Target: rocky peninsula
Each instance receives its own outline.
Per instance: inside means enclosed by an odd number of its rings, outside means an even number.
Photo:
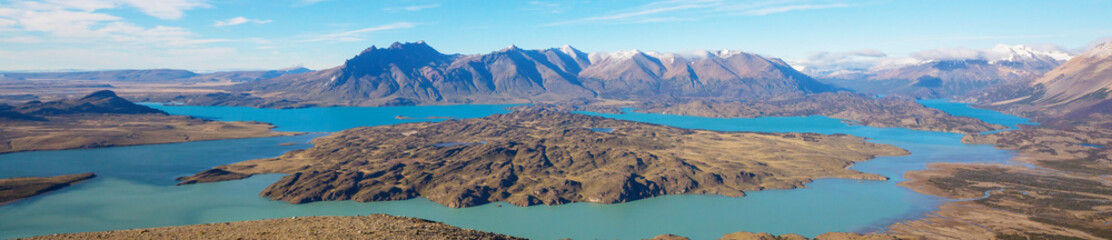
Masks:
[[[290,173],[263,191],[261,196],[296,203],[337,200],[384,201],[423,197],[450,207],[466,207],[501,201],[521,206],[578,202],[616,203],[669,194],[714,194],[739,197],[746,191],[798,188],[816,178],[841,178],[885,180],[883,176],[846,169],[855,162],[868,160],[878,156],[906,155],[906,151],[893,146],[866,142],[863,138],[846,135],[826,135],[806,133],[764,133],[693,130],[554,111],[530,110],[473,119],[403,124],[351,129],[313,140],[314,148],[293,151],[276,158],[254,160],[218,167],[180,180],[185,184],[237,179],[255,174]]]
[[[668,103],[646,103],[637,108],[636,112],[698,116],[718,118],[746,118],[769,117],[806,116],[818,115],[847,120],[854,124],[876,127],[895,127],[931,131],[937,131],[961,133],[976,133],[1003,129],[1007,126],[986,123],[975,118],[955,116],[937,109],[927,107],[913,101],[894,97],[872,98],[860,94],[844,92],[822,93],[782,99],[774,99],[759,101],[692,101]]]
[[[0,205],[2,205],[26,198],[56,190],[87,180],[95,177],[96,175],[92,173],[84,173],[80,174],[65,175],[50,177],[21,177],[0,179]]]

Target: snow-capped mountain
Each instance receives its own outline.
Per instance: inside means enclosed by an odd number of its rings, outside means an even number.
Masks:
[[[569,46],[545,49],[527,50],[512,46],[486,54],[454,55],[440,53],[423,42],[411,43],[396,43],[387,48],[371,47],[336,68],[252,82],[234,87],[239,91],[264,95],[275,101],[287,101],[324,105],[368,106],[443,103],[499,103],[559,100],[577,98],[642,99],[706,98],[723,99],[746,99],[795,95],[833,90],[832,88],[797,71],[780,59],[768,58],[735,50],[709,51],[691,55],[648,52],[636,50],[586,54]]]
[[[869,93],[897,95],[919,98],[937,98],[962,96],[970,92],[1001,84],[1012,84],[1029,82],[1060,65],[1073,56],[1061,51],[1038,50],[1027,45],[1010,45],[1000,44],[990,49],[978,50],[961,49],[957,50],[933,50],[905,60],[889,60],[884,62],[889,64],[879,64],[863,69],[808,69],[809,73],[815,74],[824,81],[859,91]]]

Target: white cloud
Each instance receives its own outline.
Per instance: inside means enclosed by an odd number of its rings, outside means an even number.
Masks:
[[[0,38],[0,42],[15,43],[37,43],[42,42],[42,40],[38,38],[34,37],[26,36],[15,36],[17,37]]]
[[[912,53],[908,56],[922,60],[945,60],[968,59],[984,59],[984,51],[980,50],[965,48],[939,48],[937,49],[933,49]]]
[[[264,20],[250,19],[240,16],[241,17],[236,17],[229,19],[221,21],[215,21],[214,26],[218,27],[222,27],[238,25],[246,23],[266,24],[272,22],[272,20]]]
[[[366,28],[341,32],[323,35],[303,40],[306,42],[329,41],[358,41],[362,40],[361,35],[368,33],[388,30],[399,29],[412,28],[416,26],[416,24],[407,22],[397,22],[389,24]]]
[[[212,7],[207,2],[207,0],[120,0],[138,9],[148,15],[163,19],[179,19],[184,15],[184,11],[196,8],[203,8]]]
[[[790,64],[795,67],[804,69],[811,73],[818,73],[823,71],[836,70],[863,70],[879,64],[883,62],[887,59],[888,55],[881,51],[873,49],[863,49],[859,50],[840,52],[818,52],[813,54],[805,60],[789,60]]]
[[[182,11],[203,2],[196,0],[178,0],[156,1],[165,5],[152,6],[149,1],[129,0],[90,0],[86,1],[70,0],[49,0],[45,1],[16,1],[8,6],[0,6],[0,30],[17,33],[21,36],[36,33],[42,33],[50,36],[47,40],[55,42],[86,42],[102,40],[118,42],[160,45],[187,45],[225,41],[218,39],[195,39],[196,35],[184,28],[163,26],[145,27],[134,24],[118,16],[97,12],[96,10],[120,7],[126,4],[134,6],[147,13],[160,18],[180,17]]]
[[[304,6],[312,5],[320,2],[327,1],[325,0],[299,0],[297,5]]]
[[[420,11],[426,9],[436,8],[442,6],[439,4],[431,4],[427,5],[419,5],[400,7],[385,8],[382,10],[391,11],[397,11],[401,10],[410,11]]]
[[[47,8],[70,9],[90,12],[102,9],[113,9],[125,6],[134,8],[145,14],[158,18],[168,20],[174,20],[179,19],[184,16],[184,12],[196,8],[207,8],[212,6],[208,4],[208,0],[61,0],[29,1],[18,0],[13,2],[18,6],[43,9],[41,8]]]
[[[691,9],[707,8],[717,5],[720,1],[710,0],[684,1],[666,0],[668,1],[659,1],[648,4],[634,10],[626,11],[613,14],[590,17],[566,21],[552,23],[547,25],[561,25],[600,22],[640,22],[646,19],[658,19],[662,17],[646,17],[646,16]]]
[[[559,3],[552,2],[536,1],[528,1],[528,7],[523,8],[523,10],[530,11],[534,11],[557,14],[564,12],[566,6]]]

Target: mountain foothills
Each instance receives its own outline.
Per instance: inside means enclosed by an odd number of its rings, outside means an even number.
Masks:
[[[1025,84],[1053,69],[1070,58],[1069,54],[1058,51],[1039,51],[1023,45],[1011,46],[1001,44],[974,57],[968,58],[945,58],[919,61],[911,64],[874,66],[868,69],[828,69],[807,71],[822,81],[849,88],[862,93],[881,94],[914,98],[977,98],[981,90],[1000,85]]]
[[[580,98],[632,99],[664,99],[697,98],[720,99],[752,99],[806,94],[834,90],[831,86],[820,83],[797,71],[781,60],[735,51],[707,52],[700,56],[684,56],[634,51],[587,54],[570,47],[536,50],[525,50],[512,46],[492,53],[473,55],[450,55],[441,53],[423,42],[410,43],[396,43],[386,48],[371,47],[338,67],[307,73],[289,75],[236,85],[230,88],[235,94],[220,97],[208,96],[182,96],[185,104],[206,105],[241,105],[274,107],[293,106],[369,106],[435,104],[494,103],[520,103],[540,101],[555,101]]]

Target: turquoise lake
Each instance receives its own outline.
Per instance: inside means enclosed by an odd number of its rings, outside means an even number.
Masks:
[[[820,116],[741,119],[723,119],[640,113],[612,114],[587,113],[593,115],[689,128],[734,131],[843,133],[870,138],[875,142],[895,145],[913,152],[910,156],[882,157],[855,165],[852,169],[889,176],[890,181],[872,181],[837,179],[819,179],[802,189],[757,191],[741,198],[706,195],[673,195],[617,204],[576,203],[558,206],[517,207],[509,204],[492,204],[460,209],[448,208],[422,198],[403,201],[364,203],[345,201],[294,205],[261,198],[258,193],[280,178],[280,174],[259,175],[244,180],[183,186],[175,186],[174,178],[202,171],[218,165],[279,155],[287,151],[310,147],[308,141],[325,133],[286,137],[226,140],[95,149],[29,152],[0,155],[0,178],[23,176],[44,176],[95,171],[100,177],[65,189],[0,207],[0,239],[57,233],[95,231],[314,215],[363,215],[378,213],[425,218],[457,226],[537,239],[640,239],[668,233],[700,239],[716,239],[724,234],[739,231],[766,232],[775,234],[794,233],[811,236],[830,231],[875,232],[894,222],[920,216],[935,209],[941,200],[896,186],[906,171],[923,169],[930,162],[971,162],[1008,163],[1014,153],[983,145],[960,144],[961,134],[846,125],[840,120]],[[203,107],[150,105],[171,113],[221,120],[249,120],[275,123],[280,131],[331,132],[359,126],[369,126],[431,120],[394,118],[399,115],[412,118],[439,117],[471,118],[506,112],[509,105],[475,105],[365,108],[319,108],[283,110],[234,107]],[[989,122],[1011,126],[1026,123],[1025,119],[943,101],[920,101],[956,115],[975,117]]]

